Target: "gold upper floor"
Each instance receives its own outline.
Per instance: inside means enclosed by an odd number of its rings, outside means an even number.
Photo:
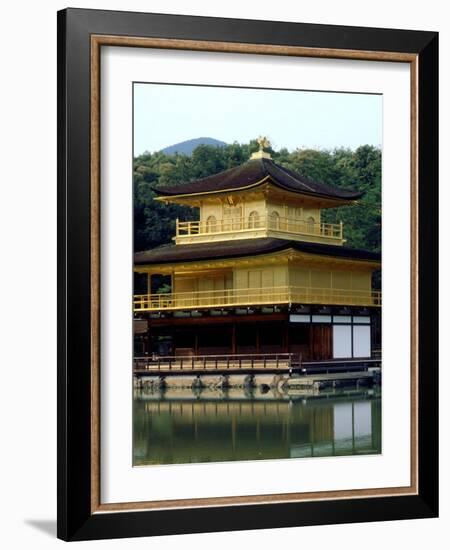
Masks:
[[[284,201],[282,195],[274,196],[258,191],[204,199],[195,203],[199,213],[197,220],[191,221],[176,220],[176,234],[173,239],[177,245],[223,241],[252,238],[259,238],[268,237],[336,245],[343,245],[345,242],[342,222],[335,224],[323,223],[321,219],[322,210],[320,202],[311,200],[307,201],[298,199],[290,202]]]

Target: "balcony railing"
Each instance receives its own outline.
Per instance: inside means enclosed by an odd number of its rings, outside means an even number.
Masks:
[[[161,373],[203,371],[216,371],[221,370],[225,372],[255,370],[261,371],[268,370],[290,370],[294,365],[298,368],[301,364],[301,355],[288,353],[270,354],[240,354],[173,356],[158,356],[134,357],[134,371],[141,374],[150,373]]]
[[[369,306],[381,306],[381,291],[366,291],[343,289],[283,286],[279,287],[236,289],[227,289],[223,290],[134,295],[134,311],[137,313],[145,311],[155,311],[211,308],[237,306],[268,305],[287,304],[295,303],[300,304],[342,305]]]
[[[211,221],[176,221],[176,238],[181,240],[184,238],[196,236],[210,236],[240,232],[261,232],[269,230],[271,231],[299,235],[318,237],[323,237],[340,241],[343,239],[343,224],[317,223],[267,215],[268,216],[259,216],[256,220],[250,217],[244,218],[234,218]]]

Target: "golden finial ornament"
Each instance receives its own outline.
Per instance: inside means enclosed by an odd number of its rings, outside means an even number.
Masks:
[[[271,159],[271,154],[266,151],[263,149],[267,149],[272,145],[266,136],[259,136],[256,140],[259,145],[259,150],[256,152],[252,153],[251,157],[249,158],[252,160],[265,158],[267,159]]]
[[[266,136],[259,136],[256,141],[259,144],[260,150],[261,151],[270,147],[270,142]]]

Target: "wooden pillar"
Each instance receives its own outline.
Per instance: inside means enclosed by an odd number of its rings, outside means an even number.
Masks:
[[[236,323],[234,323],[232,324],[231,335],[231,352],[232,354],[236,354],[237,353],[236,338]]]
[[[151,335],[150,322],[147,318],[147,328],[145,337],[144,342],[144,353],[146,356],[150,355],[151,345]]]
[[[195,329],[194,336],[194,354],[197,355],[198,355],[198,331],[199,330]]]
[[[152,292],[152,273],[148,272],[150,273],[147,273],[147,294],[151,294]]]
[[[290,345],[289,340],[289,321],[287,321],[283,323],[283,352],[285,353],[289,353],[289,349]]]
[[[312,322],[310,322],[309,327],[309,360],[312,360],[314,357],[314,335],[313,326]]]
[[[333,325],[331,324],[327,326],[327,359],[331,359],[333,356]]]

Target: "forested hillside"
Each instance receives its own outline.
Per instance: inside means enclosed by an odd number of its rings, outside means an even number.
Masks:
[[[177,217],[182,220],[197,219],[196,211],[187,207],[172,205],[165,205],[153,199],[155,195],[151,188],[160,185],[174,185],[211,175],[246,162],[252,152],[259,148],[255,140],[247,144],[236,143],[222,147],[203,145],[196,148],[190,156],[177,154],[168,155],[161,152],[145,153],[134,159],[134,245],[136,251],[152,248],[161,244],[170,242],[175,232],[175,221]],[[364,196],[357,205],[323,211],[323,222],[338,223],[341,219],[344,224],[344,235],[347,240],[346,246],[377,251],[381,251],[381,149],[366,145],[353,151],[348,149],[337,149],[330,151],[306,149],[270,151],[274,161],[311,179],[344,188],[353,188],[364,192]]]

